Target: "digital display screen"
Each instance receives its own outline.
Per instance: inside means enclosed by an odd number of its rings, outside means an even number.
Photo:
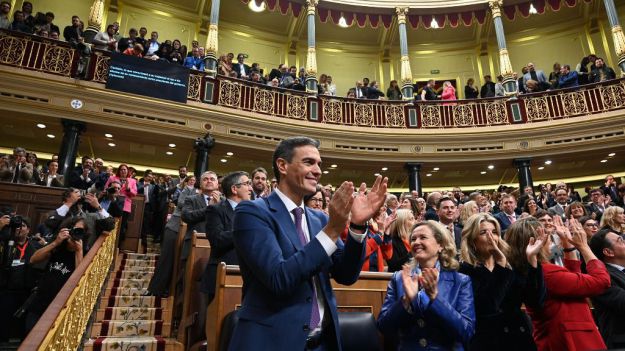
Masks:
[[[154,61],[123,54],[113,53],[111,58],[108,78],[106,88],[129,93],[185,103],[187,100],[189,69],[185,67],[165,61]]]

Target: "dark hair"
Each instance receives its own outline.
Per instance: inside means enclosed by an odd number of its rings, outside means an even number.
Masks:
[[[9,5],[10,7],[11,5],[12,4],[8,1],[3,1],[5,0],[1,1],[0,0],[0,5],[5,4]]]
[[[583,216],[579,218],[579,221],[582,226],[589,220],[595,220],[589,216],[585,215],[587,216]]]
[[[66,189],[65,189],[62,194],[62,199],[64,203],[76,189],[77,188],[70,187]]]
[[[133,33],[134,32],[136,34],[138,34],[138,31],[134,28],[130,28],[129,33]]]
[[[50,12],[47,12],[46,11],[45,16],[55,18],[55,17],[54,13]]]
[[[322,197],[322,208],[326,208],[326,198],[321,186],[319,185],[316,186],[316,191],[313,193],[305,195],[303,199],[304,204],[305,204],[318,193],[321,193]]]
[[[505,235],[505,241],[509,244],[510,248],[507,259],[510,265],[513,269],[524,275],[527,273],[528,266],[526,252],[526,248],[531,237],[536,237],[536,230],[540,225],[539,221],[533,217],[528,217],[523,219],[518,220],[507,228]],[[538,263],[547,261],[547,258],[539,251],[538,258]]]
[[[115,26],[112,24],[108,24],[110,25],[107,25],[106,30],[108,33],[109,29],[114,29]]]
[[[72,20],[76,19],[80,20],[79,16],[75,15],[73,15],[72,18]]]
[[[272,158],[272,164],[274,175],[279,184],[280,180],[280,173],[277,167],[277,161],[280,157],[290,163],[292,160],[295,149],[299,147],[308,146],[313,146],[318,149],[320,145],[319,141],[311,138],[302,136],[292,137],[283,140],[277,145]]]
[[[589,245],[592,251],[599,260],[603,261],[605,257],[602,251],[606,248],[611,248],[612,244],[606,239],[607,234],[614,232],[613,230],[608,228],[604,228],[595,233],[590,240]]]
[[[550,212],[543,209],[538,209],[535,215],[533,216],[537,219],[539,219],[545,216],[546,215],[550,216],[552,219],[554,216],[554,214]]]
[[[592,194],[597,192],[601,195],[605,195],[604,194],[603,190],[599,188],[595,188],[595,189],[590,190],[589,195],[593,195]]]
[[[438,204],[436,206],[439,211],[441,208],[442,203],[446,201],[450,201],[455,205],[456,205],[456,201],[452,198],[446,196],[442,197],[441,197],[437,203]]]
[[[152,175],[153,173],[154,172],[150,169],[146,169],[144,172],[144,177],[148,175]]]
[[[268,176],[268,174],[265,168],[261,167],[258,167],[252,171],[251,175],[252,179],[255,175],[255,174],[260,172],[266,174],[264,175]]]
[[[242,176],[248,176],[248,173],[243,171],[236,171],[230,173],[223,177],[221,181],[222,189],[225,197],[228,198],[232,196],[233,194],[231,187],[239,183]]]
[[[118,177],[120,177],[122,167],[126,167],[127,171],[127,177],[130,177],[131,174],[130,169],[127,164],[122,163],[122,164],[119,165],[115,174]]]
[[[523,211],[529,213],[529,205],[530,201],[534,201],[537,204],[536,200],[533,198],[529,198],[525,200],[523,207]]]
[[[183,165],[182,165],[178,167],[179,169],[179,170],[183,168],[185,168],[186,170],[187,166]]]

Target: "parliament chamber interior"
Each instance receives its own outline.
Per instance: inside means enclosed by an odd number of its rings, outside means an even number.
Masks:
[[[0,350],[170,351],[273,350],[625,350],[625,45],[623,0],[42,0],[2,0],[0,12]]]

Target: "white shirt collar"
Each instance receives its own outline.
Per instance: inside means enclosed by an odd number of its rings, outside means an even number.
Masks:
[[[625,269],[625,267],[615,264],[611,263],[605,263],[616,268],[620,271],[623,272]]]
[[[235,209],[238,204],[238,203],[230,199],[227,199],[228,202],[231,206],[233,210]]]
[[[277,193],[277,194],[286,207],[288,212],[291,213],[296,207],[300,207],[304,210],[304,206],[303,199],[299,206],[297,205],[289,198],[277,188],[273,190]]]

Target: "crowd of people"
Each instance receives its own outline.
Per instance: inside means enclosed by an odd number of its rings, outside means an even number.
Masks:
[[[378,322],[381,331],[402,330],[399,342],[403,348],[418,344],[421,338],[447,348],[462,344],[473,350],[498,349],[510,336],[517,339],[518,350],[554,349],[551,343],[577,343],[576,333],[554,336],[557,320],[595,325],[584,299],[593,297],[601,334],[586,331],[583,343],[593,347],[622,345],[609,334],[614,325],[609,303],[614,297],[605,263],[625,261],[622,238],[625,233],[625,184],[618,184],[614,176],[607,176],[602,187],[587,187],[584,198],[573,187],[562,182],[518,189],[503,186],[493,192],[477,191],[466,193],[459,188],[422,194],[415,192],[389,195],[364,226],[366,248],[359,270],[395,272]],[[273,177],[263,168],[220,175],[210,171],[197,175],[190,174],[184,166],[180,167],[178,176],[158,175],[147,169],[138,180],[136,170],[122,163],[116,168],[105,166],[103,160],[87,156],[70,172],[67,181],[58,172],[58,155],[41,165],[36,154],[18,146],[11,155],[0,155],[0,181],[54,187],[66,187],[60,207],[41,225],[31,229],[29,218],[22,218],[17,228],[13,222],[17,214],[6,208],[0,221],[4,240],[10,237],[18,238],[13,261],[8,277],[3,278],[3,294],[14,303],[2,313],[13,323],[19,315],[21,332],[7,327],[5,336],[15,332],[21,335],[31,328],[98,236],[107,226],[101,222],[114,217],[121,218],[123,235],[134,195],[141,194],[145,197],[142,239],[152,236],[163,248],[147,294],[164,297],[169,295],[174,264],[175,245],[181,220],[188,225],[180,257],[183,267],[190,249],[191,234],[194,230],[206,232],[211,245],[211,256],[202,278],[201,289],[210,303],[214,295],[217,264],[242,264],[234,239],[234,211],[243,201],[285,196],[279,189],[281,164],[276,163]],[[334,199],[341,187],[316,185],[316,190],[301,198],[304,208],[332,216]],[[420,319],[441,318],[454,338],[444,337],[443,330],[423,328],[413,319],[403,324],[396,324],[411,314],[418,314]],[[347,245],[352,229],[344,225],[338,238]],[[529,325],[520,304],[525,304],[533,325]],[[556,314],[561,309],[571,312],[565,315]],[[453,287],[440,281],[456,281]],[[432,307],[432,316],[422,313]],[[442,299],[440,307],[430,304]]]

